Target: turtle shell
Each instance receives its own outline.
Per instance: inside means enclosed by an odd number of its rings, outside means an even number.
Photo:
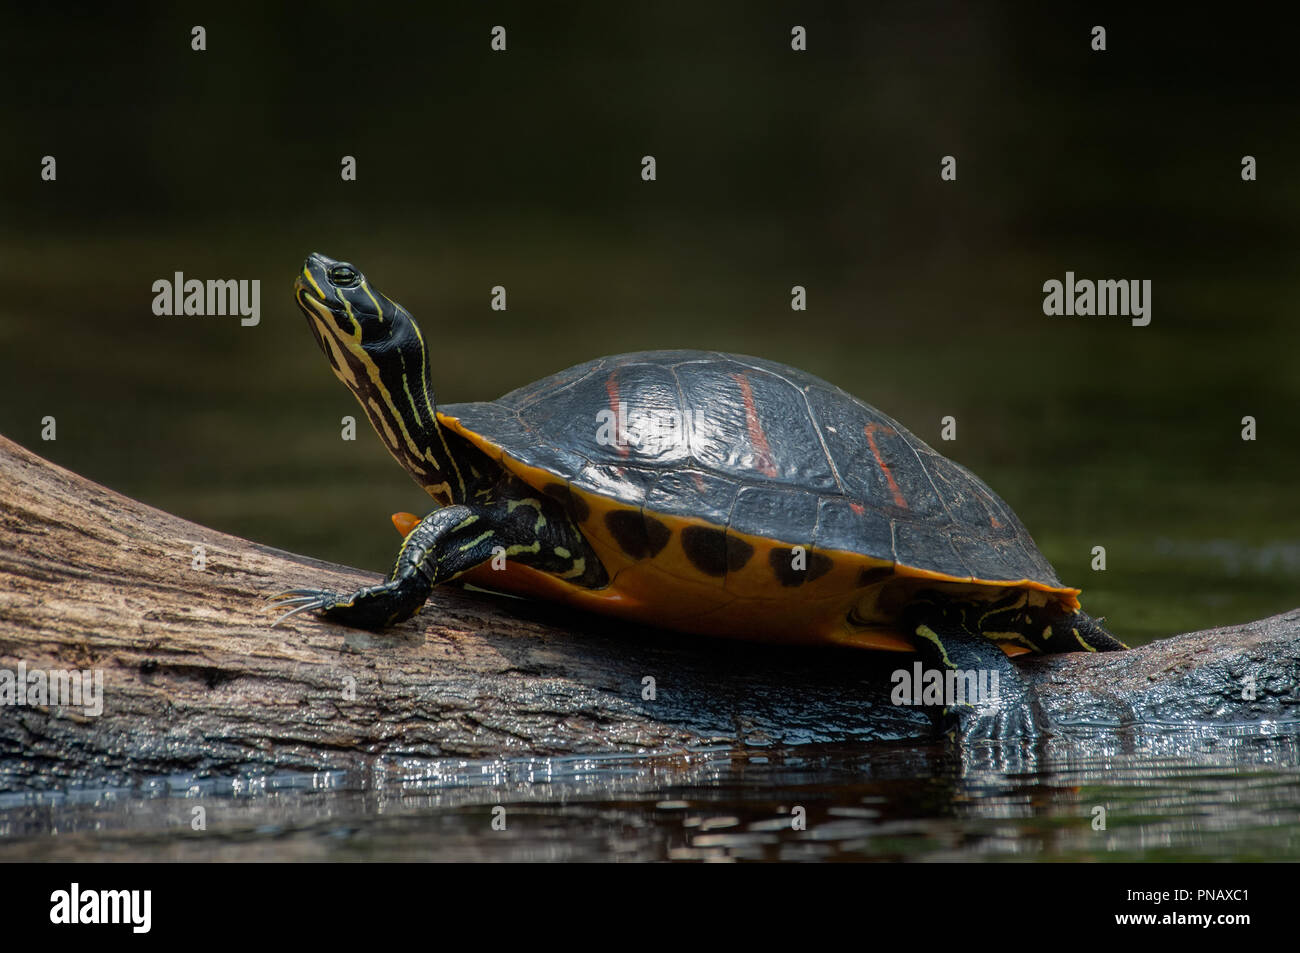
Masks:
[[[897,572],[946,581],[999,586],[1020,585],[1073,597],[1078,591],[1064,587],[1010,507],[977,476],[936,452],[892,418],[839,388],[801,370],[758,358],[714,352],[679,350],[625,354],[582,363],[488,402],[442,406],[439,417],[546,494],[609,501],[617,506],[604,517],[623,548],[655,544],[653,525],[666,516],[686,519],[724,530],[710,554],[704,536],[697,565],[708,571],[707,559],[729,559],[726,538],[762,539],[823,554],[853,554]],[[609,513],[622,511],[625,523],[638,521],[628,510],[640,510],[645,523],[618,528]]]

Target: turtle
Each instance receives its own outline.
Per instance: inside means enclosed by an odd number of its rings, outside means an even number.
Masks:
[[[1080,608],[1079,589],[1065,586],[1010,507],[974,473],[941,455],[883,412],[814,375],[762,358],[700,350],[647,351],[592,359],[488,401],[437,406],[430,382],[429,346],[410,312],[375,288],[355,265],[313,252],[295,282],[296,300],[336,376],[354,393],[385,447],[437,504],[424,518],[394,516],[404,538],[387,579],[350,593],[298,588],[272,597],[287,617],[307,610],[346,626],[378,631],[405,621],[421,609],[434,586],[456,579],[507,594],[539,598],[683,632],[770,642],[833,645],[916,654],[951,687],[971,672],[997,674],[996,698],[932,698],[938,725],[983,738],[1039,731],[1043,720],[1011,657],[1028,652],[1109,651],[1127,647]]]

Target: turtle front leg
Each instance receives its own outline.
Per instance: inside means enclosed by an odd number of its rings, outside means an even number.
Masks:
[[[409,619],[423,606],[433,586],[446,582],[499,555],[587,586],[600,586],[608,581],[603,566],[569,518],[549,500],[527,497],[482,504],[455,504],[432,511],[407,534],[386,581],[343,596],[327,590],[292,589],[273,597],[278,606],[290,609],[275,624],[299,612],[317,611],[325,618],[352,627],[377,631]]]
[[[348,626],[376,631],[409,619],[423,606],[433,586],[456,576],[491,558],[494,546],[501,545],[492,507],[452,505],[434,511],[419,522],[405,538],[392,569],[384,583],[360,588],[349,595],[314,589],[291,589],[272,597],[279,607],[293,607],[277,620],[276,625],[298,612],[315,611],[325,618]]]
[[[384,583],[361,588],[349,595],[314,589],[291,589],[272,597],[280,607],[293,607],[276,621],[276,625],[298,612],[317,611],[325,618],[348,626],[376,631],[409,619],[423,606],[433,586],[451,579],[490,559],[496,546],[511,547],[513,524],[499,519],[498,508],[490,506],[452,505],[434,511],[419,522],[405,538],[392,570]]]
[[[996,643],[985,636],[975,623],[981,610],[937,593],[922,593],[905,613],[905,623],[925,667],[943,675],[943,700],[929,708],[938,728],[944,734],[955,730],[962,741],[985,740],[1007,741],[1039,737],[1049,726],[1035,693],[1013,663]]]

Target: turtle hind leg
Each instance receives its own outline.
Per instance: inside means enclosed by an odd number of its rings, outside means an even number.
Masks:
[[[1099,652],[1127,650],[1128,646],[1113,635],[1096,620],[1081,610],[1067,611],[1058,607],[1045,606],[1025,608],[1027,623],[1023,630],[1038,652],[1051,653],[1082,651]]]
[[[964,614],[970,621],[968,630],[984,632],[991,637],[1007,636],[1037,652],[1048,653],[1083,651],[1095,652],[1124,650],[1129,648],[1088,614],[1079,609],[1069,610],[1055,603],[1036,605],[1025,601],[1024,594],[1015,591],[998,601],[966,608]],[[931,600],[938,594],[925,593]]]
[[[1050,724],[1038,702],[1036,694],[1006,653],[979,629],[978,620],[985,607],[931,592],[920,594],[904,612],[903,621],[926,670],[938,674],[942,682],[942,700],[925,699],[933,721],[945,733],[953,730],[962,741],[994,740],[1003,741],[1033,739],[1049,731]]]
[[[1062,624],[1062,627],[1068,629],[1073,639],[1082,649],[1090,651],[1114,651],[1125,650],[1130,648],[1101,625],[1099,620],[1094,619],[1081,610]]]

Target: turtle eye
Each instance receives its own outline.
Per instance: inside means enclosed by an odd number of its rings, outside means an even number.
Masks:
[[[329,270],[328,275],[330,282],[336,286],[343,287],[351,287],[357,283],[359,276],[355,269],[345,264],[333,265]]]

